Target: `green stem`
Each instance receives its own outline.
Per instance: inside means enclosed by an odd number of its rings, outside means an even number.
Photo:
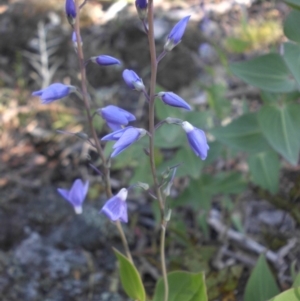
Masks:
[[[167,223],[166,223],[164,218],[165,202],[160,189],[156,171],[154,151],[155,126],[154,122],[155,116],[155,109],[154,105],[155,99],[155,91],[157,75],[157,66],[156,49],[154,35],[154,25],[153,0],[149,0],[148,5],[148,39],[150,52],[151,62],[151,77],[150,81],[149,104],[149,153],[151,169],[153,180],[157,198],[158,199],[161,213],[161,233],[160,250],[162,271],[165,289],[164,294],[164,301],[167,301],[169,292],[168,285],[167,273],[165,257],[165,236]]]
[[[162,270],[164,285],[164,301],[168,301],[169,289],[167,275],[166,263],[165,258],[165,239],[166,229],[167,223],[166,222],[162,224],[161,228],[161,239],[160,244],[161,251],[160,249],[161,255],[161,260]]]
[[[110,170],[107,165],[105,155],[100,143],[95,129],[93,123],[93,116],[91,112],[87,87],[85,63],[83,51],[81,43],[80,29],[79,6],[79,0],[75,0],[75,5],[77,14],[76,15],[75,30],[77,42],[77,52],[78,58],[81,77],[81,81],[82,95],[84,104],[86,111],[88,123],[92,136],[94,140],[97,151],[102,161],[103,167],[103,172],[105,185],[105,189],[107,197],[110,198],[113,196],[111,188],[110,175]],[[132,258],[128,244],[127,240],[122,227],[120,221],[117,221],[116,224],[118,230],[128,259],[133,263]]]

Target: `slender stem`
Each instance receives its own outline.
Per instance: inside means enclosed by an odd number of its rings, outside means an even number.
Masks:
[[[155,42],[154,35],[154,25],[153,0],[149,0],[148,5],[148,39],[150,51],[151,63],[151,77],[150,81],[149,104],[149,147],[150,155],[149,153],[150,160],[151,170],[157,197],[159,202],[161,214],[161,239],[160,246],[161,262],[164,284],[165,288],[164,293],[164,301],[167,301],[169,292],[167,274],[166,264],[165,259],[165,236],[167,223],[164,217],[165,204],[164,199],[162,195],[157,176],[155,163],[154,156],[154,148],[155,126],[154,122],[155,112],[154,113],[155,92],[157,73],[157,63]]]
[[[153,21],[154,23],[153,12],[153,0],[149,0],[148,5],[148,25],[149,23],[148,39],[150,51],[151,63],[151,77],[150,81],[149,104],[149,134],[150,132],[149,141],[149,151],[151,170],[155,188],[160,207],[161,213],[163,219],[164,207],[164,203],[161,192],[159,188],[158,181],[156,173],[156,169],[154,155],[154,141],[155,133],[154,126],[155,128],[154,121],[154,116],[155,116],[154,112],[155,92],[157,73],[156,50],[154,36],[154,26]]]
[[[162,224],[161,228],[161,236],[160,247],[162,270],[163,277],[165,289],[164,290],[164,301],[168,301],[169,289],[168,283],[166,266],[165,257],[165,242],[166,226],[166,222]]]
[[[121,224],[119,220],[117,222],[116,220],[116,225],[119,231],[120,236],[128,258],[131,262],[133,265],[133,260],[131,254],[126,237]]]
[[[103,167],[103,171],[105,186],[106,194],[108,198],[112,198],[112,194],[110,178],[110,170],[107,165],[105,157],[104,152],[99,141],[96,131],[93,124],[93,116],[91,112],[89,100],[89,96],[87,91],[87,87],[85,63],[80,34],[80,29],[79,6],[79,0],[75,0],[75,6],[77,14],[76,15],[75,30],[77,42],[77,52],[81,77],[81,84],[83,100],[86,111],[89,127],[93,138],[95,142],[95,146],[100,157],[102,161]],[[124,248],[127,256],[130,261],[133,263],[127,240],[122,227],[119,221],[116,224],[123,243]],[[88,1],[84,1],[83,5],[84,4]]]

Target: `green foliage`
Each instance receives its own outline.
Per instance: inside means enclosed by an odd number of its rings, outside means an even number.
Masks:
[[[296,42],[300,43],[300,33],[298,29],[299,29],[300,25],[300,11],[298,11],[292,10],[286,19],[284,23],[284,33],[287,38],[295,42]],[[300,0],[299,3],[300,5]]]
[[[220,194],[226,195],[231,194],[237,194],[242,192],[245,188],[245,182],[243,178],[240,173],[234,172],[223,172],[216,175],[209,175],[205,174],[199,179],[190,181],[190,182],[186,190],[176,199],[175,199],[173,204],[178,205],[191,204],[195,209],[199,209],[210,210],[210,201],[213,196]]]
[[[123,255],[117,250],[113,249],[116,256],[118,260],[119,266],[120,276],[123,288],[128,296],[131,298],[135,300],[144,301],[146,300],[146,295],[144,287],[142,281],[138,272],[133,264]]]
[[[298,10],[300,10],[300,1],[298,0],[285,0],[286,3],[292,7]]]
[[[279,54],[273,53],[265,55],[243,62],[234,63],[230,65],[230,69],[232,73],[243,80],[247,83],[254,86],[267,91],[274,92],[280,92],[284,93],[294,91],[296,88],[295,82],[290,78],[290,74],[288,68],[287,68],[283,59]]]
[[[168,274],[169,294],[168,301],[208,301],[207,296],[205,281],[204,273],[199,273],[195,274],[186,272],[179,271],[181,272],[173,272]],[[164,283],[161,278],[156,285],[154,297],[152,301],[159,301],[164,300]]]
[[[286,291],[282,293],[270,300],[268,301],[300,301],[300,287],[296,287],[298,288],[293,288]]]
[[[279,293],[279,290],[273,275],[268,265],[264,255],[262,254],[259,258],[254,269],[253,270],[247,283],[244,296],[244,301],[265,301],[273,297]],[[285,301],[288,300],[290,299],[285,299]]]
[[[300,287],[300,273],[298,273],[295,278],[293,284],[293,288],[295,288]]]
[[[300,133],[300,106],[297,104],[286,104],[281,106],[264,106],[260,111],[258,115],[259,122],[261,129],[271,146],[279,153],[288,161],[292,164],[297,165],[300,147],[299,131]]]
[[[219,140],[228,146],[235,149],[248,152],[259,152],[263,151],[268,148],[268,144],[262,133],[257,120],[257,114],[253,113],[248,113],[250,114],[245,114],[238,118],[234,120],[225,127],[219,127],[212,130],[211,133]]]
[[[263,188],[268,190],[272,193],[276,193],[278,190],[280,165],[278,155],[273,151],[266,151],[249,156],[248,162],[253,182],[257,185]]]
[[[283,44],[283,50],[284,52],[283,56],[284,60],[290,71],[294,77],[298,85],[298,90],[300,87],[300,68],[300,55],[299,53],[300,49],[300,45],[297,45],[290,42],[288,42]]]

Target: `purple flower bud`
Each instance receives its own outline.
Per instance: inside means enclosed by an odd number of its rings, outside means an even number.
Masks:
[[[183,108],[187,110],[191,110],[191,108],[189,104],[184,100],[176,94],[172,92],[160,92],[159,91],[158,96],[165,104],[175,107]]]
[[[62,84],[60,83],[54,83],[56,84],[52,84],[46,88],[38,91],[35,91],[31,94],[34,96],[40,96],[41,99],[43,104],[47,104],[67,96],[72,92],[76,91],[76,87]]]
[[[140,9],[146,9],[147,7],[147,0],[136,0],[135,3],[136,7]]]
[[[164,45],[164,49],[167,51],[171,51],[175,46],[179,44],[185,31],[185,29],[190,18],[190,16],[187,16],[179,21],[173,28],[168,36],[168,38],[166,44]]]
[[[146,18],[147,14],[147,4],[148,6],[147,0],[136,0],[135,3],[138,14],[140,19],[143,20]]]
[[[134,90],[140,91],[144,91],[145,89],[145,87],[142,80],[133,70],[125,69],[123,72],[123,78],[126,83],[128,87]]]
[[[76,9],[75,5],[74,0],[66,0],[65,7],[65,11],[69,22],[72,26],[75,22],[76,14]]]
[[[98,110],[97,109],[97,113],[102,116],[102,118],[106,120],[108,126],[113,130],[117,130],[121,129],[123,125],[127,125],[129,123],[128,122],[136,120],[135,116],[129,112],[125,110],[113,105],[110,105]]]
[[[101,56],[93,57],[92,56],[91,61],[99,65],[103,66],[116,65],[116,64],[119,65],[121,64],[119,60],[113,57],[106,55],[99,55]]]
[[[127,127],[124,129],[122,129],[105,136],[100,140],[117,140],[113,147],[113,151],[111,155],[111,157],[115,157],[127,148],[146,134],[147,132],[145,129],[132,127]]]
[[[114,222],[119,220],[126,223],[128,222],[127,205],[126,201],[128,193],[128,189],[122,188],[117,194],[108,200],[100,211],[99,213],[104,213],[110,220]]]
[[[82,203],[83,203],[88,191],[89,183],[88,181],[84,183],[79,179],[77,179],[73,184],[70,190],[63,189],[59,188],[57,190],[63,198],[64,198],[73,206],[76,213],[77,214],[81,214],[82,212]]]
[[[182,127],[186,133],[187,134],[187,138],[190,145],[190,146],[196,155],[198,156],[203,160],[205,160],[207,156],[208,149],[209,149],[204,131],[195,127],[185,120],[183,123],[182,121]]]

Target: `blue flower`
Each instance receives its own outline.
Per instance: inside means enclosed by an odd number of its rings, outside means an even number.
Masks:
[[[128,126],[128,127],[118,130],[115,131],[105,136],[100,140],[105,141],[116,141],[121,138],[121,137],[125,131],[126,131],[130,128],[132,128],[132,126]]]
[[[118,192],[119,193],[108,200],[100,211],[100,213],[104,213],[110,220],[114,222],[119,220],[126,223],[128,222],[127,204],[126,201],[128,193],[128,189],[123,188]]]
[[[171,51],[175,46],[179,44],[185,31],[185,29],[190,18],[190,16],[187,16],[179,21],[173,28],[168,36],[168,38],[164,48],[167,51]]]
[[[74,0],[66,0],[65,7],[65,11],[68,19],[70,23],[70,24],[74,24],[74,21],[76,17],[76,9],[75,5]]]
[[[184,100],[176,94],[172,92],[160,92],[159,91],[158,96],[165,104],[175,107],[183,108],[187,110],[191,110],[191,108],[189,104]]]
[[[99,55],[101,56],[93,57],[92,56],[91,61],[99,65],[105,66],[114,65],[119,65],[121,64],[119,60],[113,57],[106,55]]]
[[[135,116],[129,112],[125,110],[113,105],[110,105],[103,108],[97,110],[97,113],[102,116],[102,118],[106,120],[108,126],[113,130],[118,130],[122,128],[122,125],[126,125],[129,123],[128,122],[136,120]]]
[[[196,155],[199,156],[202,160],[206,160],[207,154],[209,147],[207,143],[207,140],[204,131],[195,127],[185,120],[183,123],[182,121],[182,126],[184,130],[186,133],[188,141],[190,145],[190,146]]]
[[[70,190],[63,189],[59,188],[57,190],[63,198],[64,198],[73,206],[75,211],[78,215],[82,213],[82,203],[83,203],[88,191],[89,183],[88,181],[84,183],[79,179],[77,179],[73,184]]]
[[[146,134],[147,132],[145,129],[132,127],[127,127],[124,129],[122,129],[105,136],[100,140],[117,140],[113,147],[113,153],[112,151],[111,157],[115,157],[127,148]]]
[[[144,91],[145,89],[145,87],[142,80],[133,70],[125,69],[123,72],[123,78],[126,83],[128,87],[134,90],[140,91]]]
[[[147,0],[136,0],[135,3],[137,9],[140,10],[138,9],[145,10],[147,7]]]
[[[35,91],[31,94],[34,96],[40,96],[41,99],[43,104],[47,104],[67,96],[72,92],[76,91],[76,87],[72,86],[65,85],[60,83],[54,83],[56,84],[52,84],[46,88],[41,90]]]

